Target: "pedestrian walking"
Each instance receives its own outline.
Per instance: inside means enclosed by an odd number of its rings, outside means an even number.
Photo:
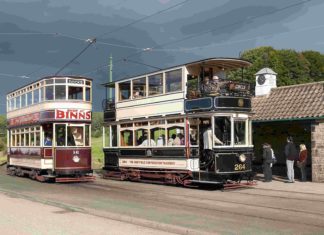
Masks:
[[[287,170],[287,175],[288,179],[287,183],[294,183],[294,162],[298,157],[298,153],[293,141],[293,137],[289,136],[288,138],[287,136],[287,143],[285,147],[285,151]]]
[[[272,180],[272,171],[271,167],[273,162],[272,157],[273,153],[271,147],[271,145],[267,143],[264,143],[263,146],[263,162],[264,178],[264,182],[271,182]]]
[[[306,171],[307,153],[307,150],[305,144],[300,144],[300,148],[299,157],[297,162],[297,166],[300,168],[301,172],[301,180],[302,182],[306,182],[307,178]]]

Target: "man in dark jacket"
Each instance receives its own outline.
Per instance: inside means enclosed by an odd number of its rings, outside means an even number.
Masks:
[[[271,146],[269,144],[265,143],[263,145],[263,162],[264,178],[264,182],[271,182],[272,180],[272,171],[271,167],[272,161],[272,155]]]
[[[293,139],[290,135],[287,139],[287,143],[285,147],[286,163],[287,167],[287,171],[288,183],[294,183],[294,162],[297,158],[298,157],[298,153],[296,148],[293,142]]]

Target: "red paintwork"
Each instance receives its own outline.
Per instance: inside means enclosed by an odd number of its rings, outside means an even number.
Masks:
[[[52,158],[52,148],[43,148],[43,155],[42,153],[43,158],[50,159],[48,158]]]
[[[62,169],[67,170],[72,169],[79,170],[91,170],[91,148],[56,148],[55,151],[55,169]],[[80,160],[79,162],[74,162],[73,159],[74,156],[78,156]],[[78,150],[78,155],[77,153]]]
[[[33,113],[31,114],[25,115],[18,117],[9,119],[8,121],[8,125],[9,127],[14,126],[19,126],[29,124],[37,123],[40,119],[40,114],[38,111],[37,113]]]

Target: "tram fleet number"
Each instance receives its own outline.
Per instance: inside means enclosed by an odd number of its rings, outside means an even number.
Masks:
[[[234,170],[237,171],[246,170],[246,165],[244,164],[235,164],[234,166]]]

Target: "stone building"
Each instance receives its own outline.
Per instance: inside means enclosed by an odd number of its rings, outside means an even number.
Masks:
[[[309,83],[289,86],[276,87],[276,73],[269,69],[262,69],[256,75],[256,96],[252,102],[252,108],[254,112],[253,125],[253,134],[256,158],[257,163],[262,161],[262,143],[267,142],[271,144],[278,159],[278,164],[275,165],[273,170],[275,174],[286,176],[286,169],[284,151],[284,147],[286,143],[286,137],[289,135],[294,137],[294,141],[297,147],[302,143],[306,144],[309,154],[308,156],[307,167],[308,180],[316,182],[324,182],[324,82]],[[299,178],[300,171],[295,168],[295,178]]]

